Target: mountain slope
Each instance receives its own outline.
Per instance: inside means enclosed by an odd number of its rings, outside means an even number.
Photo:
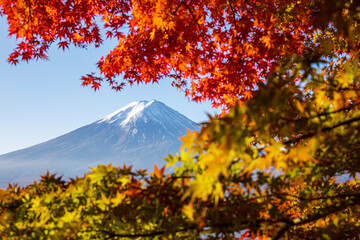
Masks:
[[[159,165],[164,165],[162,158],[166,157],[168,153],[176,154],[181,144],[179,137],[186,134],[186,129],[193,130],[198,130],[199,126],[189,119],[159,101],[141,101],[132,103],[105,117],[93,123],[51,140],[31,147],[6,154],[0,156],[0,187],[5,187],[8,181],[13,182],[18,182],[22,185],[31,183],[33,179],[38,179],[39,174],[44,174],[48,170],[69,177],[81,176],[86,171],[100,163],[105,164],[112,163],[116,165],[132,165],[136,168],[143,168],[153,169],[154,161]]]

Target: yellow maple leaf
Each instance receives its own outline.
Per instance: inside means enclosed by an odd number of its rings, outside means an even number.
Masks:
[[[192,221],[194,220],[194,215],[193,217],[194,213],[193,204],[188,204],[190,205],[186,205],[182,208],[182,212]]]

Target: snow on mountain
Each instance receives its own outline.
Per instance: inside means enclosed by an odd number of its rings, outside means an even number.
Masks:
[[[134,102],[103,118],[93,123],[51,140],[31,147],[6,154],[0,156],[0,187],[5,188],[8,182],[17,182],[22,186],[30,183],[48,170],[52,173],[56,172],[66,178],[70,177],[81,176],[92,167],[99,164],[128,165],[133,165],[135,169],[139,168],[152,170],[155,161],[159,167],[166,163],[161,159],[169,153],[173,154],[177,152],[181,144],[179,137],[185,135],[187,130],[199,130],[199,126],[191,120],[160,102],[154,100]]]

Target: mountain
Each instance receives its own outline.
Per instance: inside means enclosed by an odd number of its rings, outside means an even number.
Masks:
[[[153,169],[155,161],[159,167],[165,164],[164,158],[169,153],[173,154],[177,152],[181,144],[179,137],[185,135],[187,130],[199,130],[199,126],[188,118],[157,100],[134,102],[103,118],[93,123],[56,138],[34,146],[2,155],[0,155],[0,188],[6,187],[8,182],[16,182],[22,185],[32,183],[34,179],[38,179],[40,174],[45,174],[48,169],[52,173],[57,173],[66,177],[81,176],[92,167],[102,164],[114,163],[112,165],[132,165],[136,168]]]

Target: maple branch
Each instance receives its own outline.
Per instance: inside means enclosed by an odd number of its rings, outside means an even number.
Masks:
[[[333,89],[327,88],[326,91],[338,92],[345,91],[360,91],[360,88],[353,88],[345,87],[347,88],[339,87],[341,88]]]
[[[170,176],[171,179],[189,179],[194,178],[194,176]]]
[[[233,14],[233,17],[234,27],[236,31],[236,34],[235,35],[237,43],[239,44],[239,37],[237,33],[236,15],[236,13],[234,9],[230,0],[228,0],[229,5],[231,10]],[[231,62],[233,58],[235,53],[234,52],[234,47],[232,47],[232,54],[230,58],[229,58],[227,63],[225,64],[227,65]]]
[[[180,1],[180,3],[172,14],[173,15],[175,15],[181,6],[184,2],[182,1]]]
[[[30,29],[32,38],[32,43],[34,44],[35,41],[34,40],[33,30],[32,21],[33,23],[32,19],[31,4],[31,0],[27,0],[29,16]]]
[[[189,7],[184,1],[182,1],[184,5],[187,9],[191,15],[193,19],[196,23],[199,29],[199,30],[203,36],[204,38],[208,40],[208,37],[206,36],[201,28],[200,23],[199,25],[198,21],[194,15],[193,12]]]
[[[358,117],[356,118],[350,119],[339,123],[335,125],[330,127],[326,127],[322,129],[321,128],[321,133],[329,131],[341,126],[353,123],[353,122],[360,121],[360,117]],[[290,144],[299,142],[301,140],[309,138],[315,136],[316,133],[312,132],[312,133],[305,134],[295,138],[296,139],[285,141],[284,144]]]
[[[360,194],[356,193],[358,194],[339,194],[331,196],[326,196],[320,197],[322,196],[316,197],[312,197],[308,198],[295,195],[283,193],[278,193],[274,194],[270,194],[263,197],[269,197],[274,196],[279,198],[283,198],[280,196],[290,197],[298,199],[304,201],[314,201],[332,199],[336,199],[356,197]]]
[[[228,0],[229,5],[231,10],[233,14],[233,18],[235,30],[237,31],[236,17],[236,13],[232,5],[231,0]],[[238,43],[239,42],[238,40],[238,36],[236,33],[236,38]]]
[[[115,237],[130,238],[138,238],[149,237],[153,237],[165,234],[166,231],[164,230],[160,231],[156,231],[148,233],[138,234],[116,234],[111,232],[105,231],[101,231],[104,233],[109,234],[109,237],[105,238],[106,239],[111,239]],[[191,227],[180,229],[175,232],[185,232],[191,230],[195,230],[197,229],[196,226],[191,226]]]
[[[344,111],[353,109],[355,107],[360,105],[360,101],[359,103],[353,104],[349,104],[349,106],[347,107],[341,108],[337,110],[330,112],[322,112],[316,115],[308,117],[300,117],[296,119],[283,118],[283,116],[281,119],[291,122],[293,122],[305,120],[309,120],[315,118],[323,116],[326,116],[337,113]]]
[[[167,34],[168,38],[169,48],[172,44],[172,38],[167,28],[164,29],[166,34]],[[169,53],[169,57],[170,59],[170,55]]]
[[[360,205],[360,194],[356,194],[358,195],[355,195],[346,202],[341,202],[334,205],[321,210],[317,213],[308,215],[303,217],[299,217],[294,219],[286,220],[279,221],[282,226],[281,226],[279,230],[272,239],[273,240],[277,240],[281,238],[283,234],[287,231],[292,227],[301,225],[309,223],[328,216],[337,212],[344,210],[349,207],[357,205]]]

